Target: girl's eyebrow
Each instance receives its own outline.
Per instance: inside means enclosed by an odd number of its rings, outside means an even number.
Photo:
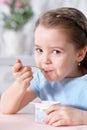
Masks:
[[[48,48],[53,49],[59,49],[64,50],[64,48],[59,46],[51,46]],[[35,44],[34,47],[41,47],[39,45]]]
[[[39,45],[35,44],[34,47],[41,47]]]
[[[62,47],[54,46],[52,46],[50,47],[48,48],[52,50],[54,49],[57,49],[62,51],[66,50]],[[33,47],[37,48],[41,48],[39,45],[36,45]],[[44,48],[42,48],[42,49],[43,49]]]
[[[65,49],[63,47],[57,46],[51,46],[48,48],[53,49],[58,49],[63,51]]]

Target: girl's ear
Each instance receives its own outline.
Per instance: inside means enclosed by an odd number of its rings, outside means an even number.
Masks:
[[[78,63],[82,61],[84,58],[87,52],[87,46],[83,47],[85,48],[79,50],[77,53],[77,61]]]

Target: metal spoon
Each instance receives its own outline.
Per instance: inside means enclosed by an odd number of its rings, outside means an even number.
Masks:
[[[24,66],[29,66],[30,67],[34,70],[40,69],[40,68],[34,65],[26,65]],[[0,66],[6,66],[13,67],[15,65],[11,64],[0,64]]]

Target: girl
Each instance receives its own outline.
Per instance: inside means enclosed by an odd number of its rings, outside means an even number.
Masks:
[[[72,125],[87,125],[87,74],[86,76],[87,70],[87,20],[85,16],[78,10],[73,8],[59,8],[61,9],[52,10],[45,13],[40,17],[36,23],[35,30],[35,58],[37,66],[41,69],[35,73],[34,78],[30,67],[23,66],[22,62],[18,59],[17,61],[13,68],[13,74],[15,75],[16,79],[12,86],[7,89],[3,94],[1,98],[1,105],[0,103],[2,113],[9,114],[15,113],[18,111],[38,96],[43,100],[48,100],[61,102],[59,103],[61,104],[53,105],[47,110],[48,117],[45,121],[45,123],[55,126]]]

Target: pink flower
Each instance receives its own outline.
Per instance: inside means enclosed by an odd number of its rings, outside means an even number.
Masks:
[[[11,0],[0,0],[0,3],[7,4],[5,3],[10,3]]]
[[[23,3],[18,1],[15,3],[15,7],[19,8],[23,7]]]

